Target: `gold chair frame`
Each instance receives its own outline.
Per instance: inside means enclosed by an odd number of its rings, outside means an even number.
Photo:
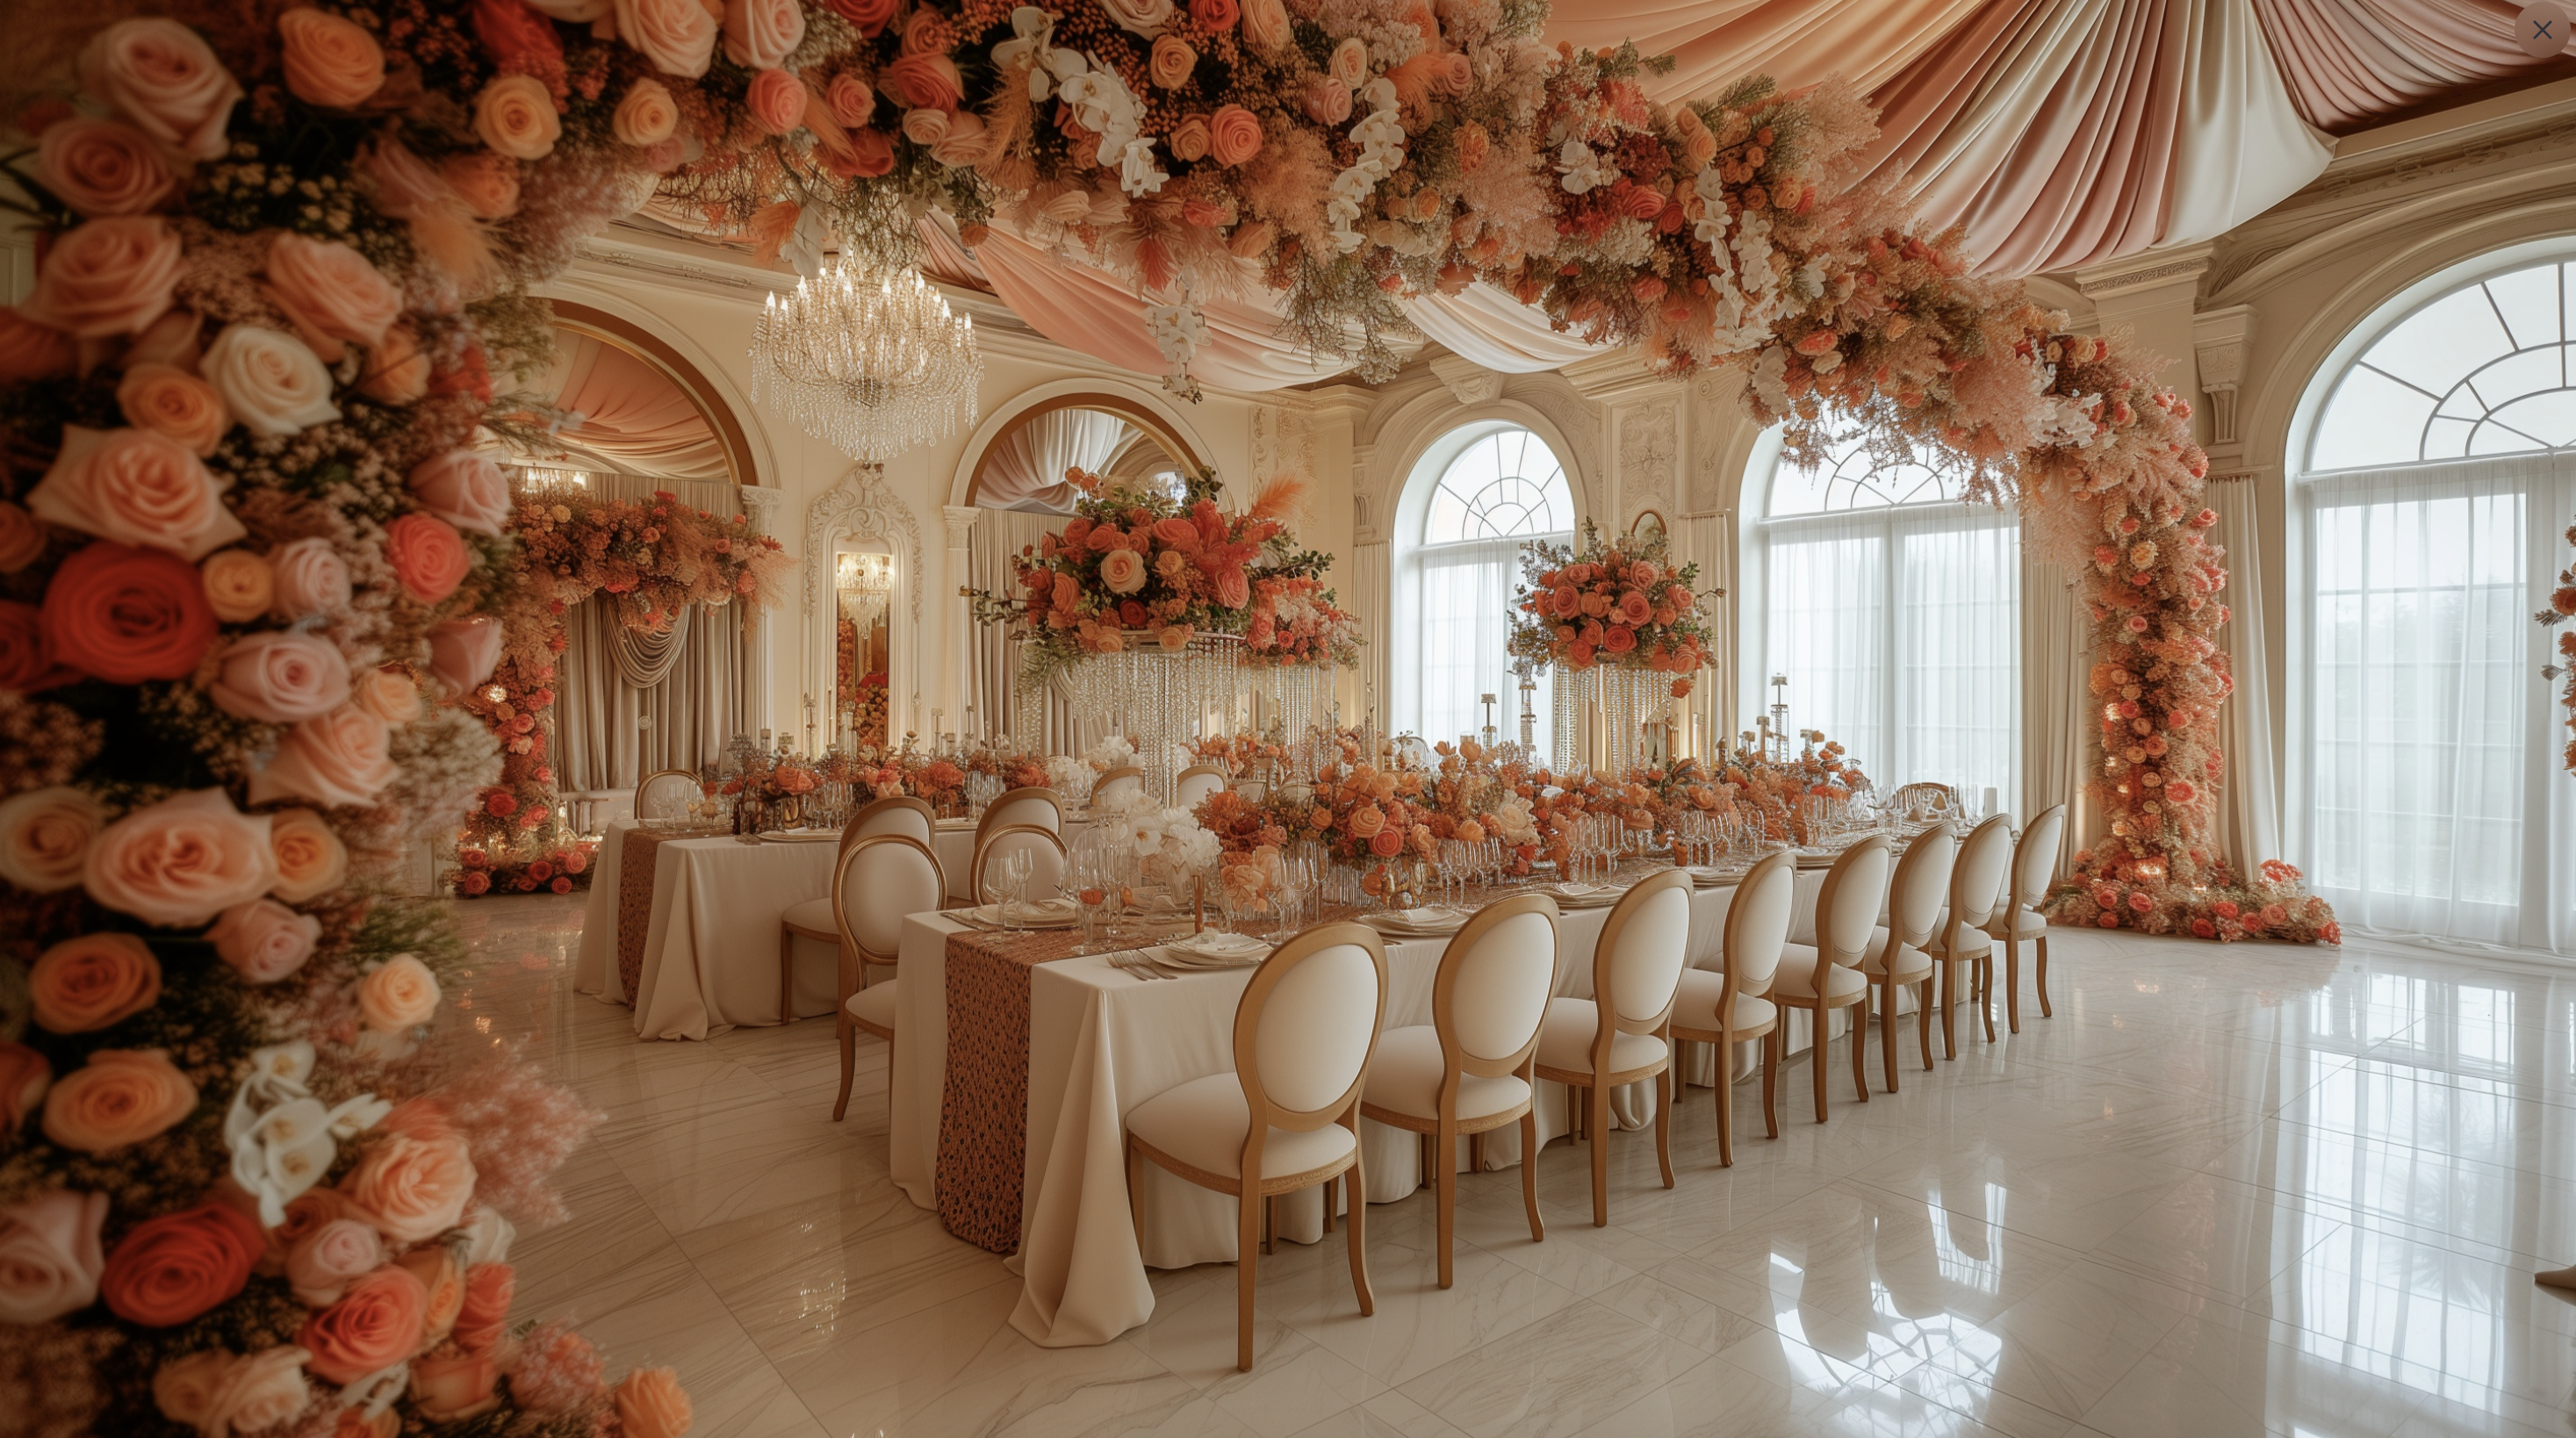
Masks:
[[[1583,1126],[1590,1153],[1595,1227],[1608,1226],[1607,1141],[1609,1129],[1609,1090],[1650,1078],[1658,1079],[1655,1130],[1663,1187],[1675,1187],[1669,1141],[1672,1056],[1670,1017],[1678,997],[1678,983],[1660,1012],[1648,1019],[1629,1019],[1619,1014],[1609,984],[1618,939],[1637,908],[1650,896],[1670,888],[1681,888],[1687,902],[1693,886],[1689,874],[1670,867],[1647,876],[1630,887],[1606,919],[1593,954],[1593,1002],[1599,1015],[1590,1052],[1592,1068],[1586,1073],[1534,1064],[1536,1075],[1585,1091]],[[1631,1070],[1605,1071],[1618,1033],[1650,1035],[1663,1041],[1663,1058]],[[1523,1162],[1535,1163],[1533,1152]]]
[[[832,1116],[835,1122],[843,1119],[853,1081],[856,1033],[864,1031],[884,1039],[888,1043],[890,1067],[897,1038],[895,1030],[855,1018],[848,1011],[849,999],[867,986],[866,969],[871,964],[888,968],[898,963],[899,953],[880,954],[861,945],[851,931],[841,899],[847,872],[858,856],[876,845],[891,844],[908,846],[920,853],[938,874],[937,858],[929,848],[908,835],[882,834],[862,838],[842,849],[835,864],[831,897],[841,951],[835,1012],[840,1055],[840,1085]]]

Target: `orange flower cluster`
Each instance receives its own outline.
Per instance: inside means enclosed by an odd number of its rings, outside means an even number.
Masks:
[[[1700,614],[1696,564],[1671,566],[1662,541],[1638,537],[1607,544],[1587,522],[1579,548],[1535,543],[1523,559],[1523,584],[1515,603],[1511,652],[1518,657],[1574,670],[1606,665],[1675,674],[1674,697],[1686,697],[1696,672],[1714,662],[1715,642]]]

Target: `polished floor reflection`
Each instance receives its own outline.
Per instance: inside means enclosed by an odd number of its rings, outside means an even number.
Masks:
[[[458,1001],[498,1038],[523,1034],[609,1116],[566,1174],[576,1218],[521,1245],[520,1310],[577,1316],[623,1363],[674,1363],[697,1397],[700,1435],[1407,1435],[2110,1435],[2561,1435],[2576,1431],[2576,1304],[2531,1284],[2531,1270],[2576,1259],[2576,972],[2355,941],[2340,952],[2067,934],[2053,956],[2057,1015],[2007,1037],[1857,1106],[1838,1062],[1831,1123],[1805,1120],[1803,1064],[1786,1076],[1783,1138],[1765,1142],[1748,1086],[1734,1169],[1717,1169],[1710,1091],[1690,1090],[1675,1118],[1676,1190],[1659,1188],[1650,1141],[1613,1142],[1612,1228],[1590,1228],[1586,1165],[1561,1142],[1541,1157],[1549,1240],[1529,1243],[1515,1173],[1464,1180],[1455,1289],[1434,1287],[1429,1194],[1370,1210],[1377,1315],[1355,1314],[1338,1240],[1264,1261],[1254,1372],[1235,1372],[1231,1268],[1158,1274],[1155,1319],[1103,1348],[1038,1350],[1006,1326],[1018,1281],[886,1181],[884,1049],[867,1041],[847,1123],[827,1121],[837,1075],[828,1023],[737,1031],[703,1044],[637,1043],[625,1012],[570,992],[578,900],[513,897],[465,906],[483,967]]]

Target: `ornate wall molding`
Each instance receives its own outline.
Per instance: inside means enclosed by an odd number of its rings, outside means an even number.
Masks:
[[[1619,419],[1619,447],[1621,509],[1620,523],[1622,530],[1646,509],[1655,508],[1669,516],[1675,511],[1673,482],[1678,452],[1678,407],[1672,400],[1658,400],[1626,410]]]
[[[908,694],[917,709],[923,662],[932,656],[921,654],[923,563],[919,524],[907,504],[887,485],[882,464],[862,463],[808,506],[804,535],[804,660],[799,677],[806,695],[830,697],[835,659],[832,601],[835,544],[845,536],[882,542],[897,560],[896,588],[909,618],[909,633],[894,644],[888,684],[892,693]],[[892,728],[902,730],[902,716],[893,716]]]

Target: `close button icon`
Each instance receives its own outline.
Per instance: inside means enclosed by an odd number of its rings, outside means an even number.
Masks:
[[[2515,21],[2518,42],[2523,51],[2537,61],[2549,59],[2563,53],[2570,38],[2570,18],[2565,6],[2541,0],[2523,7]]]

